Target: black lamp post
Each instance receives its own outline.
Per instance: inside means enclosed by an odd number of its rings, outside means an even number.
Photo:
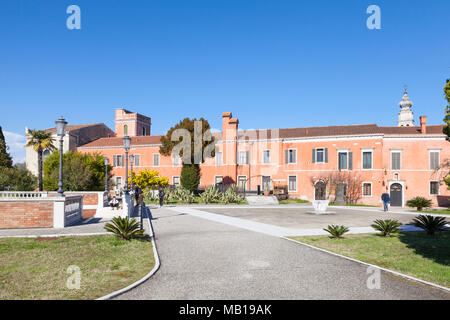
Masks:
[[[64,196],[63,183],[63,137],[65,136],[66,128],[67,123],[63,117],[61,115],[61,118],[56,121],[56,131],[59,138],[60,146],[59,150],[60,154],[59,165],[59,172],[58,191],[58,196]]]
[[[109,160],[106,156],[104,159],[105,169],[105,192],[108,192],[108,168]]]
[[[127,195],[129,191],[128,186],[128,153],[130,148],[131,142],[131,138],[128,136],[124,136],[123,139],[123,146],[125,150],[125,159],[126,163],[125,170],[126,168],[125,177],[125,192]]]
[[[130,155],[129,157],[130,165],[130,172],[131,170],[130,177],[131,179],[130,184],[131,190],[133,190],[133,169],[134,159],[134,155]]]

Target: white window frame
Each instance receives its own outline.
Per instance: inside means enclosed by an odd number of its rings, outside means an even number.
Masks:
[[[245,150],[238,150],[237,155],[237,159],[238,165],[248,165],[249,163],[249,151]],[[241,158],[240,156],[242,153],[245,154],[245,163],[243,163],[241,162]]]
[[[440,150],[438,149],[429,149],[429,169],[435,171],[433,170],[438,170],[440,167]],[[437,152],[438,154],[438,169],[432,169],[431,162],[431,153],[433,152]]]
[[[116,167],[124,167],[124,158],[122,154],[117,154],[113,156],[113,166]],[[121,157],[121,161],[122,165],[117,165],[118,161],[117,162],[118,157]],[[114,162],[114,158],[116,159],[115,163],[117,164],[115,166]]]
[[[262,162],[264,164],[270,164],[271,162],[271,150],[267,149],[265,149],[264,151],[263,149]],[[268,153],[268,162],[265,162],[265,155],[267,151]]]
[[[362,182],[362,197],[372,197],[373,195],[373,186],[372,182]],[[364,185],[366,184],[370,184],[370,195],[365,195],[364,192]]]
[[[298,179],[297,175],[288,175],[288,192],[297,192],[298,186]],[[295,177],[295,189],[290,189],[290,179],[291,177]]]
[[[373,160],[374,150],[373,148],[367,148],[365,149],[361,149],[361,170],[373,170],[374,166]],[[364,168],[364,153],[366,153],[369,152],[371,153],[371,167],[369,168]]]
[[[350,150],[348,149],[338,149],[337,152],[337,167],[338,171],[349,171],[349,156]],[[339,168],[339,157],[340,153],[346,153],[346,168],[344,169]]]
[[[216,184],[217,178],[217,177],[221,177],[222,179],[221,183],[223,187],[223,175],[216,175],[214,176],[214,180],[213,184],[214,182],[214,187],[217,188],[217,182]]]
[[[179,180],[179,185],[181,185],[181,177],[179,176],[172,176],[172,185],[176,186],[175,185],[175,181],[174,183],[175,178],[178,178]]]
[[[172,157],[172,166],[177,167],[179,167],[181,163],[181,158],[180,156],[176,154],[172,154],[171,159]]]
[[[155,167],[159,167],[160,165],[160,154],[158,153],[153,153],[153,166]],[[155,161],[155,156],[157,156],[158,160],[158,164],[156,166]]]
[[[440,194],[440,181],[435,180],[431,180],[430,182],[429,180],[429,196],[439,196]],[[436,194],[432,194],[431,191],[431,183],[433,183],[434,182],[438,184],[438,193]]]
[[[287,164],[297,164],[298,160],[296,159],[298,159],[297,148],[289,148],[287,149],[288,151],[288,160]],[[290,162],[290,151],[295,151],[295,162]]]
[[[266,176],[261,176],[261,187],[263,192],[265,191],[264,186],[264,177],[269,177],[269,188],[271,191],[272,187],[272,176],[268,175]]]
[[[397,171],[401,171],[402,169],[402,150],[390,150],[390,170]],[[400,155],[400,167],[395,169],[393,167],[392,154],[395,153],[399,153]]]
[[[116,190],[117,190],[123,189],[123,178],[121,176],[117,176],[115,177],[116,187],[115,185]],[[119,187],[118,180],[120,180],[120,189]]]
[[[135,154],[134,157],[134,166],[136,167],[140,167],[141,165],[141,155],[139,154]],[[139,160],[139,164],[136,164],[136,159],[138,158]]]
[[[223,152],[221,151],[216,151],[215,156],[215,166],[223,166]],[[220,157],[218,157],[218,154],[220,154]],[[220,158],[220,162],[219,160]]]
[[[317,147],[319,148],[314,148],[315,152],[315,163],[326,163],[325,160],[325,149],[327,148],[321,147]],[[317,158],[318,152],[318,150],[322,150],[323,155],[323,159],[322,161],[318,161],[318,156]]]
[[[247,183],[247,175],[238,175],[237,178],[237,182],[236,186],[239,187],[239,178],[240,178],[244,177],[245,179],[245,184],[244,191],[247,190],[248,190]]]

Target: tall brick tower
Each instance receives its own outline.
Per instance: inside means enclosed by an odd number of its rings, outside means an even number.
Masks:
[[[116,109],[115,116],[115,130],[118,137],[122,137],[127,135],[131,137],[134,136],[149,136],[151,133],[151,118],[145,116],[138,113],[134,113],[124,109],[120,108]]]

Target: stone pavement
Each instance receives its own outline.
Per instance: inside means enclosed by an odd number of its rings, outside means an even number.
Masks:
[[[345,259],[284,239],[197,217],[185,212],[174,211],[169,208],[153,208],[152,212],[157,246],[161,261],[161,268],[153,277],[138,287],[118,297],[120,299],[348,299],[450,299],[448,292],[415,282],[381,271],[381,289],[369,289],[366,284],[369,276],[367,266]]]

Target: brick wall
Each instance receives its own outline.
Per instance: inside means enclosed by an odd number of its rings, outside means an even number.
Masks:
[[[36,228],[53,227],[53,201],[38,201],[34,200],[32,201],[0,201],[0,229],[25,228]]]

